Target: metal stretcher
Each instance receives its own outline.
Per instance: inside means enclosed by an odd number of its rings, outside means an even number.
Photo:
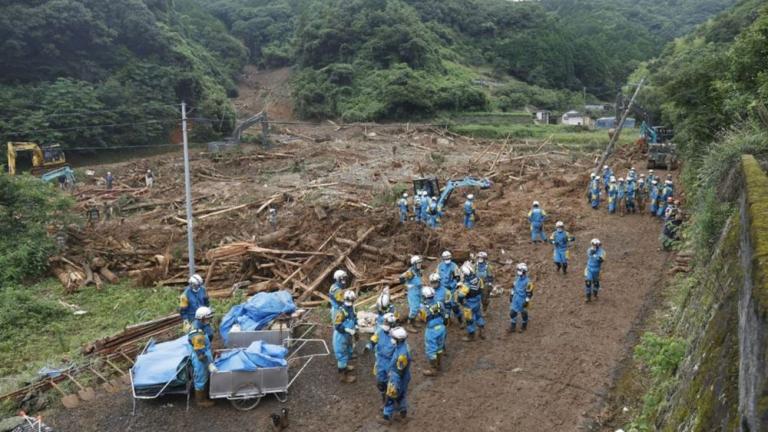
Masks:
[[[287,359],[288,365],[283,367],[260,368],[254,371],[237,371],[215,372],[211,373],[209,395],[210,399],[227,399],[236,410],[246,411],[255,408],[264,396],[272,394],[281,402],[287,401],[288,391],[293,382],[298,378],[315,357],[326,356],[330,354],[327,344],[323,339],[294,339],[288,338],[283,341],[283,345],[293,350]],[[309,344],[316,344],[322,347],[321,353],[302,355],[298,354]],[[302,365],[294,374],[289,373],[289,368],[297,363]],[[228,350],[218,351],[219,354]]]
[[[193,384],[191,367],[189,358],[177,365],[176,374],[167,382],[151,386],[137,387],[134,382],[134,372],[132,367],[129,371],[129,374],[133,400],[132,416],[136,414],[137,400],[141,399],[145,400],[154,399],[167,395],[182,395],[186,396],[186,410],[189,410],[190,400]],[[152,343],[148,343],[139,355],[144,354]]]

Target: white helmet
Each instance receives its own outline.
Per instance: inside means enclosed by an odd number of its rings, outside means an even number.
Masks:
[[[387,331],[391,330],[391,326],[395,324],[397,320],[394,313],[388,312],[390,313],[385,313],[382,318],[382,323],[380,324],[382,328]]]
[[[467,200],[472,200],[474,199],[474,195],[472,194],[468,194],[467,196]]]
[[[356,293],[352,290],[346,290],[344,293],[344,304],[348,306],[351,306],[353,302],[357,299],[357,297]]]
[[[451,260],[452,258],[452,254],[451,252],[446,250],[442,252],[441,257],[444,260]]]
[[[406,339],[408,334],[406,330],[402,327],[397,327],[393,329],[390,332],[391,337],[397,341],[402,341]]]
[[[640,176],[641,178],[645,177],[645,174],[642,174],[641,172]]]
[[[421,256],[417,255],[413,255],[410,259],[410,262],[412,265],[420,263],[423,261]]]
[[[434,297],[435,295],[435,290],[430,286],[424,286],[421,291],[421,295],[425,298],[429,299]]]
[[[466,276],[474,273],[474,267],[470,261],[467,261],[462,264],[461,269],[462,273]]]
[[[654,185],[658,184],[658,180],[654,179],[652,182],[653,186]]]
[[[653,174],[654,172],[654,170],[653,169],[649,169],[649,174]]]
[[[594,237],[591,241],[591,245],[595,246],[599,246],[601,245],[601,241],[599,239],[595,238]]]
[[[431,201],[435,201],[435,202],[437,201],[437,197],[436,196],[432,196],[430,199]]]
[[[440,281],[440,275],[436,272],[432,273],[431,273],[429,277],[429,281],[430,283],[437,282],[439,283]]]
[[[603,165],[603,169],[607,169],[610,167],[607,165]]]
[[[535,207],[538,207],[540,205],[539,201],[533,201],[532,205]]]
[[[382,291],[382,292],[377,299],[376,303],[377,307],[379,310],[383,310],[389,307],[390,303],[389,287],[385,287]]]
[[[667,185],[671,185],[673,184],[672,180],[665,180],[665,184]]]
[[[421,190],[421,195],[423,196],[427,196],[427,191],[425,190]]]
[[[480,251],[479,253],[478,251],[477,257],[478,259],[487,260],[488,256],[488,254],[484,251]]]
[[[591,173],[590,176],[591,179],[594,179],[596,177],[596,173]]]
[[[610,180],[610,182],[614,182],[616,181],[616,177],[614,176],[610,176],[609,182]]]
[[[407,198],[408,197],[408,193],[407,192],[403,192],[402,196],[403,198]]]
[[[557,221],[556,224],[556,228],[562,228],[564,227],[564,223],[561,221]]]
[[[199,320],[212,318],[213,313],[212,311],[209,307],[203,306],[196,309],[195,314],[195,319]]]
[[[519,263],[516,268],[517,270],[517,274],[521,274],[526,273],[528,272],[528,268],[526,264],[524,263]]]
[[[346,279],[348,275],[347,274],[345,270],[339,269],[340,270],[336,270],[333,275],[333,279],[336,281],[341,281],[342,279]]]
[[[618,178],[619,183],[620,182],[624,182],[624,178],[623,177],[619,177],[621,178]]]
[[[643,184],[645,183],[645,179],[644,178],[641,178],[638,180],[638,184]]]
[[[630,170],[631,171],[635,171],[635,167],[631,167]]]
[[[198,287],[202,285],[203,281],[202,277],[198,274],[194,274],[189,278],[188,283],[193,287]]]

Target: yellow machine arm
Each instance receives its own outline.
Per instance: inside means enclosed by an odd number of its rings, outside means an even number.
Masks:
[[[30,142],[7,142],[7,151],[9,174],[12,176],[16,174],[16,161],[17,153],[23,151],[32,151],[32,163],[33,167],[43,167],[45,164],[43,152],[38,144]]]

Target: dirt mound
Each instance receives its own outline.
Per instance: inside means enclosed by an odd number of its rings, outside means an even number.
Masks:
[[[238,96],[234,102],[239,118],[247,118],[265,109],[271,119],[287,120],[294,120],[292,98],[292,92],[290,81],[292,76],[290,67],[268,70],[260,70],[251,64],[245,68],[238,86]]]

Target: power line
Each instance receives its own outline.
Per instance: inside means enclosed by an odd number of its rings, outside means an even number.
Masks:
[[[180,121],[177,118],[172,120],[153,120],[142,122],[119,123],[95,125],[79,126],[63,128],[55,128],[41,129],[27,130],[8,132],[7,135],[17,135],[34,133],[58,131],[67,131],[87,129],[94,129],[106,127],[113,127],[134,126],[151,124],[170,123],[175,123]]]

